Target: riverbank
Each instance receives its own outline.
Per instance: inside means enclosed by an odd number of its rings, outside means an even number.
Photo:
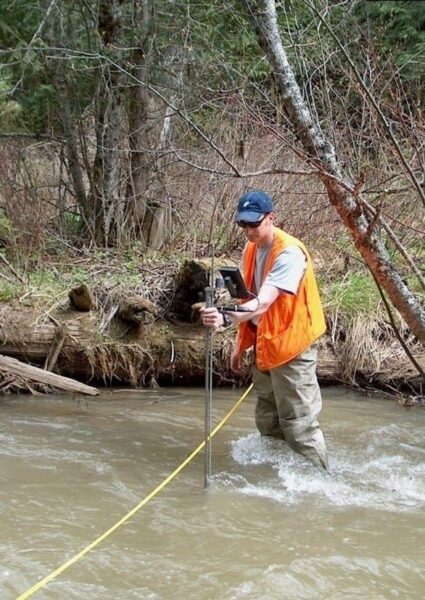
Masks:
[[[209,275],[210,260],[185,257],[132,256],[123,257],[104,255],[96,260],[91,255],[47,263],[27,276],[0,283],[0,354],[14,357],[87,383],[108,385],[123,384],[138,387],[162,385],[198,385],[203,383],[205,358],[205,331],[198,320],[198,310]],[[378,295],[365,274],[358,271],[341,275],[337,268],[332,269],[332,278],[326,275],[330,271],[328,262],[325,270],[318,261],[317,268],[329,331],[320,341],[318,376],[322,384],[338,383],[366,389],[379,389],[393,394],[404,393],[407,402],[417,403],[422,393],[420,376],[400,344],[379,301]],[[214,385],[243,385],[249,377],[236,377],[229,369],[229,360],[236,331],[230,330],[214,335]],[[27,386],[26,381],[2,377],[0,388],[1,393],[19,390],[44,391],[44,386]],[[399,331],[418,363],[425,367],[424,351],[400,322]],[[232,258],[216,259],[216,270],[221,262],[232,263]],[[226,302],[222,294],[217,302]]]

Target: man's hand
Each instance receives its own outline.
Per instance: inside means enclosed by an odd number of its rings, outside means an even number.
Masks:
[[[202,321],[204,325],[211,328],[216,329],[223,326],[224,322],[223,315],[214,307],[208,308],[204,307],[200,309],[201,317]]]

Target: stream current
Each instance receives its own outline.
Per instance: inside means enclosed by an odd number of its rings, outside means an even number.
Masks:
[[[254,401],[252,393],[212,441],[212,479],[207,490],[203,488],[204,461],[202,452],[164,489],[125,524],[32,597],[48,600],[77,599],[210,600],[417,599],[425,597],[425,516],[425,409],[403,409],[393,400],[371,399],[341,388],[324,388],[321,423],[328,445],[331,474],[321,473],[278,441],[260,437],[255,428],[253,415]],[[104,390],[96,399],[56,395],[41,397],[17,396],[1,397],[0,456],[0,600],[14,599],[87,546],[120,519],[164,480],[203,441],[204,417],[204,391],[200,388],[169,388],[158,390]],[[242,390],[214,389],[212,420],[215,426],[242,394]]]

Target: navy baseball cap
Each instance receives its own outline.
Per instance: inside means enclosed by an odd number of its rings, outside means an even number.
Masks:
[[[267,193],[261,190],[252,190],[243,195],[238,202],[237,212],[235,217],[235,221],[243,221],[248,223],[260,221],[266,214],[273,212],[273,201]]]

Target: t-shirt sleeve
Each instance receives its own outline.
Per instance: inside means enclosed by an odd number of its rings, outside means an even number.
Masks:
[[[285,250],[278,255],[274,262],[271,269],[263,283],[279,288],[281,291],[292,294],[296,294],[306,269],[306,257],[302,250],[297,246],[288,246]]]

